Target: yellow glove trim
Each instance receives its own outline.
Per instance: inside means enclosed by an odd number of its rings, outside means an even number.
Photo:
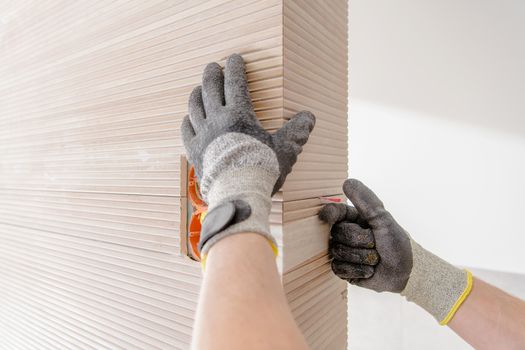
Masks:
[[[202,257],[201,255],[201,261],[200,259],[201,265],[202,270],[204,273],[206,266],[207,255],[203,255]]]
[[[447,325],[454,316],[457,311],[459,308],[469,295],[472,289],[473,283],[473,277],[471,272],[467,270],[465,270],[467,273],[467,285],[464,290],[451,309],[443,320],[438,323],[441,325]]]
[[[268,239],[269,240],[267,240],[270,245],[273,252],[276,258],[278,258],[277,257],[279,253],[278,247],[273,242]],[[202,271],[205,271],[206,266],[207,254],[202,256],[201,257],[201,265]]]
[[[279,253],[279,251],[277,245],[275,245],[273,241],[268,240],[268,242],[269,242],[273,252],[276,258],[277,258],[277,257]]]

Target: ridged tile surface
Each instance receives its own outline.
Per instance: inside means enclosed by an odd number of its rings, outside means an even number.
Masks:
[[[133,349],[188,349],[201,276],[200,266],[180,255],[180,237],[186,229],[186,193],[182,179],[186,176],[179,130],[191,89],[199,84],[204,66],[212,60],[221,63],[233,52],[241,53],[247,62],[247,74],[257,115],[266,129],[274,130],[299,109],[311,109],[318,117],[316,129],[283,189],[274,199],[271,222],[282,252],[278,261],[293,312],[313,349],[342,349],[346,343],[346,315],[343,311],[345,285],[331,274],[326,256],[327,230],[316,218],[321,195],[337,195],[346,173],[346,2],[266,1],[61,1],[42,1],[0,2],[0,252],[0,349],[114,348]]]

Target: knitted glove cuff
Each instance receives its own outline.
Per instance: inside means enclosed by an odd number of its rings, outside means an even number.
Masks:
[[[213,185],[209,192],[207,197],[210,202],[209,207],[209,213],[215,209],[228,202],[232,202],[241,201],[247,204],[250,208],[251,213],[247,218],[239,222],[233,224],[205,241],[201,248],[201,255],[206,255],[210,248],[221,239],[234,234],[241,233],[257,233],[262,235],[269,240],[275,253],[277,245],[275,240],[270,232],[269,217],[271,209],[271,198],[270,196],[276,177],[264,169],[256,168],[242,168],[225,171],[220,177],[215,180]]]
[[[244,232],[261,234],[270,241],[275,252],[276,246],[275,239],[270,235],[269,218],[271,207],[271,196],[273,188],[279,176],[279,165],[274,151],[265,144],[246,134],[232,132],[220,136],[209,145],[205,152],[203,162],[203,174],[201,182],[201,192],[208,205],[208,212],[202,228],[214,226],[212,222],[207,223],[208,217],[217,224],[221,223],[221,215],[212,215],[213,209],[223,209],[230,203],[235,203],[236,213],[232,220],[224,222],[224,226],[217,227],[201,235],[200,249],[202,255],[206,255],[212,245],[221,239],[230,235]]]
[[[432,315],[442,325],[446,325],[452,318],[463,302],[468,296],[472,287],[472,276],[469,271],[460,269],[452,265],[421,247],[421,246],[411,239],[412,252],[413,258],[413,266],[409,279],[405,288],[401,293],[409,301],[416,303]]]
[[[203,159],[203,173],[200,182],[200,189],[203,197],[210,207],[222,196],[256,191],[263,195],[271,197],[272,190],[280,173],[279,164],[275,152],[265,144],[253,137],[243,133],[229,132],[218,137],[206,147]],[[243,173],[244,169],[259,169],[264,178],[258,179],[259,173]],[[220,188],[214,190],[215,194],[208,195],[214,186]],[[217,186],[218,178],[222,178],[222,185]],[[269,193],[265,186],[271,185]],[[228,190],[227,185],[236,185]],[[229,179],[225,174],[229,172]]]

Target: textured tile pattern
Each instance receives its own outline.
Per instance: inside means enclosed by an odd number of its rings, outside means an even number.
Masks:
[[[13,349],[99,348],[152,349],[156,348],[185,349],[189,346],[193,319],[200,282],[200,266],[180,255],[180,238],[186,228],[185,163],[180,161],[184,150],[179,135],[180,122],[187,111],[186,101],[192,88],[200,83],[203,67],[210,61],[222,63],[231,52],[240,52],[247,60],[247,74],[257,115],[266,129],[275,130],[298,109],[309,108],[319,116],[316,130],[283,190],[274,199],[271,222],[282,252],[278,262],[292,310],[314,349],[346,348],[346,286],[330,273],[326,256],[327,229],[315,217],[320,205],[319,196],[340,194],[340,182],[346,177],[346,21],[346,2],[266,1],[133,1],[94,1],[76,2],[27,0],[0,3],[0,252],[0,348]]]

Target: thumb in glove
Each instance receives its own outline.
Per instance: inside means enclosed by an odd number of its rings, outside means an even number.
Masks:
[[[414,241],[385,208],[377,196],[367,187],[358,180],[350,179],[343,184],[343,191],[355,207],[344,204],[327,204],[319,213],[320,218],[331,225],[330,255],[332,256],[332,268],[335,274],[353,284],[380,292],[386,291],[399,293],[426,310],[438,320],[441,325],[446,325],[469,294],[472,287],[472,274],[468,271],[459,269],[421,247],[418,243]]]

